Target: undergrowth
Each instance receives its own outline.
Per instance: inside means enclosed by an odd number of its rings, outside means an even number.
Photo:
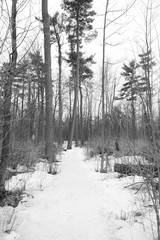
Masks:
[[[35,165],[37,162],[38,158],[42,157],[44,154],[44,146],[42,143],[36,146],[31,142],[29,141],[30,142],[25,142],[19,143],[21,142],[15,142],[11,147],[10,152],[9,163],[9,167],[14,168],[12,169],[17,169],[18,164],[19,165],[29,167]]]
[[[5,191],[0,197],[0,207],[8,206],[17,207],[19,203],[22,199],[23,198],[22,194],[23,194],[22,190],[18,189],[14,191]]]

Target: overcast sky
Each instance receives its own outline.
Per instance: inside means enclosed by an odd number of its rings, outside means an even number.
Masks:
[[[138,58],[138,54],[141,53],[141,48],[143,48],[145,44],[145,21],[146,7],[148,2],[151,3],[151,0],[137,0],[130,10],[126,12],[123,16],[115,21],[115,23],[110,24],[106,29],[106,37],[111,36],[107,39],[106,52],[106,58],[113,63],[120,63],[114,66],[120,68],[123,64],[123,62],[128,62],[134,58]],[[95,54],[95,61],[97,62],[96,69],[100,68],[102,60],[102,41],[103,23],[106,0],[93,0],[93,8],[97,14],[95,18],[94,26],[98,32],[97,38],[91,43],[83,47],[87,54]],[[160,7],[159,0],[154,0],[152,4],[152,12],[150,11],[152,15],[152,29],[153,51],[158,61],[159,61],[158,43],[158,39],[160,31],[159,29],[160,15]],[[112,0],[109,4],[109,10],[110,12],[107,17],[107,24],[111,21],[116,18],[124,12],[118,10],[124,10],[130,6],[135,0]],[[60,10],[60,6],[61,2],[60,0],[55,1],[49,0],[49,10],[52,15],[56,10]]]
[[[130,10],[127,12],[120,18],[106,28],[106,37],[110,36],[107,40],[108,45],[106,45],[106,57],[110,62],[115,63],[119,61],[118,68],[123,65],[123,62],[127,62],[132,59],[137,57],[138,53],[141,53],[141,48],[145,47],[144,46],[145,38],[145,18],[146,6],[148,2],[151,2],[151,0],[137,0]],[[36,39],[36,44],[39,44],[43,50],[42,31],[41,33],[39,23],[35,19],[36,16],[41,18],[41,0],[31,0],[26,1],[26,6],[22,1],[18,0],[18,4],[22,6],[18,14],[18,31],[24,33],[20,35],[23,44],[21,48],[22,52],[24,51],[23,47],[31,44],[34,39]],[[97,63],[95,68],[96,72],[98,68],[100,68],[102,60],[102,32],[104,15],[106,0],[93,0],[93,8],[97,14],[95,18],[94,24],[94,28],[98,31],[98,35],[96,39],[91,43],[83,47],[85,52],[86,50],[86,55],[95,54],[95,60]],[[156,58],[156,61],[159,61],[159,48],[158,50],[160,27],[159,29],[160,15],[160,7],[159,0],[152,0],[152,25],[151,23],[153,45],[152,45],[154,54]],[[109,5],[109,10],[110,12],[107,16],[107,24],[109,23],[124,12],[120,10],[124,10],[132,4],[134,0],[110,0]],[[48,0],[49,6],[49,12],[52,16],[56,10],[60,10],[61,0]],[[4,22],[3,24],[7,26],[7,13],[2,9],[6,7],[2,0],[1,3],[1,18]],[[3,39],[4,33],[6,30],[3,26],[4,32],[0,31],[0,40]],[[52,46],[52,51],[53,59],[56,54],[56,50]],[[10,9],[11,0],[8,0],[8,5]],[[31,30],[27,32],[27,36],[25,31],[29,28]],[[20,47],[19,49],[19,57],[20,55]]]

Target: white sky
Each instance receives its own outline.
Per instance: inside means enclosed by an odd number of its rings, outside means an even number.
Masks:
[[[108,40],[108,44],[113,44],[113,46],[109,45],[106,46],[106,58],[113,63],[118,63],[120,64],[114,65],[114,69],[118,68],[120,73],[123,62],[127,62],[135,58],[139,61],[138,56],[141,52],[141,48],[145,47],[144,46],[145,36],[145,15],[147,2],[151,2],[151,0],[137,0],[134,5],[130,10],[114,23],[107,27],[106,32],[106,36],[108,36],[115,32]],[[98,37],[91,43],[84,46],[84,50],[87,55],[95,54],[95,60],[97,63],[94,68],[96,73],[100,74],[99,73],[102,60],[102,40],[103,16],[105,9],[106,0],[93,0],[93,7],[98,16],[95,17],[94,26],[98,32]],[[156,57],[156,61],[159,61],[159,53],[157,39],[160,33],[159,29],[160,15],[160,5],[158,0],[152,0],[153,4],[152,16],[152,21],[153,53]],[[134,0],[110,0],[109,7],[109,11],[114,11],[124,9],[131,4]],[[58,0],[53,4],[52,0],[49,0],[49,5],[50,13],[52,13],[60,8],[60,2],[62,1]],[[116,13],[110,12],[107,17],[108,23],[122,13],[120,12]],[[158,33],[155,32],[158,31]]]
[[[121,62],[117,65],[120,69],[123,63],[123,62],[130,61],[140,53],[140,47],[143,47],[144,43],[144,16],[146,7],[145,6],[149,0],[137,0],[135,4],[130,11],[129,11],[121,18],[117,20],[115,24],[111,24],[106,30],[106,35],[108,36],[115,32],[108,40],[109,43],[115,46],[106,45],[106,56],[112,63]],[[39,23],[35,20],[35,16],[41,17],[41,0],[26,0],[26,4],[22,4],[22,1],[18,0],[18,4],[21,5],[21,13],[18,14],[18,31],[22,33],[19,39],[22,43],[22,45],[19,49],[19,56],[21,55],[21,51],[23,52],[25,47],[26,51],[27,51],[32,42],[32,41],[36,39],[34,46],[40,45],[43,50],[42,39],[42,33],[40,33],[37,38],[37,34],[39,31]],[[95,18],[94,25],[98,32],[98,37],[91,43],[83,47],[85,52],[86,50],[86,55],[95,54],[95,60],[97,63],[94,68],[97,73],[101,65],[102,59],[102,38],[103,16],[98,16],[104,14],[105,8],[106,0],[93,0],[93,7],[97,14]],[[159,61],[159,54],[157,36],[157,34],[159,38],[160,29],[159,31],[160,13],[160,7],[159,0],[152,0],[153,4],[153,8],[152,13],[153,17],[152,28],[153,46],[153,51],[156,56],[156,61]],[[131,4],[134,0],[110,0],[109,6],[109,10],[113,11],[117,10],[124,9]],[[56,10],[60,10],[61,0],[48,0],[49,6],[49,12],[52,16]],[[5,4],[1,1],[1,18],[6,24],[3,29],[6,31],[7,21],[6,22],[7,16],[6,11],[2,11]],[[122,12],[113,12],[108,15],[107,19],[107,23],[117,17]],[[55,67],[57,68],[56,59],[53,58],[57,55],[56,51],[52,46],[53,64],[53,72]],[[0,40],[2,40],[5,32],[1,31],[0,36]],[[24,30],[29,28],[30,30],[26,36]],[[4,1],[8,3],[9,10],[11,2],[8,0]],[[156,34],[155,28],[158,32]],[[115,44],[119,44],[116,47]],[[7,55],[3,55],[2,58],[5,56]],[[0,25],[3,23],[1,21]],[[7,45],[7,42],[4,43]]]

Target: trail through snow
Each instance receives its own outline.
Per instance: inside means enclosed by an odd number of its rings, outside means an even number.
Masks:
[[[81,149],[74,148],[74,149],[66,152],[63,161],[60,174],[53,178],[53,181],[46,187],[45,192],[39,192],[33,201],[35,205],[28,209],[25,219],[20,228],[21,235],[23,240],[98,240],[115,239],[114,234],[114,227],[112,224],[110,214],[105,216],[105,209],[107,205],[107,199],[103,197],[105,189],[101,186],[97,187],[91,178],[89,178],[88,173],[89,169],[86,168],[83,162],[84,157]]]
[[[133,209],[134,203],[130,193],[126,190],[119,189],[119,180],[110,181],[111,187],[107,187],[107,183],[104,184],[102,177],[93,171],[89,168],[84,160],[83,150],[79,148],[73,148],[73,149],[63,153],[62,160],[60,167],[61,170],[59,174],[53,176],[49,174],[49,181],[44,182],[44,187],[43,191],[34,191],[34,198],[30,199],[27,206],[23,205],[17,209],[22,220],[21,224],[17,227],[15,238],[9,238],[9,236],[4,239],[31,240],[118,240],[128,240],[132,239],[137,240],[151,240],[150,236],[145,234],[143,226],[134,224],[130,227],[127,222],[116,219],[117,214],[121,214],[122,208],[124,212]],[[133,228],[133,235],[131,231]]]

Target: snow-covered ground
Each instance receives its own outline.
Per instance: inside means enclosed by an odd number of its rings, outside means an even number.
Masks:
[[[135,177],[117,178],[117,174],[113,172],[106,174],[101,174],[95,171],[97,164],[97,160],[86,160],[83,149],[77,148],[73,149],[63,153],[59,168],[60,172],[56,175],[49,175],[46,171],[46,162],[39,163],[35,172],[24,175],[19,175],[13,178],[8,185],[10,189],[18,186],[25,187],[26,191],[26,195],[16,209],[9,207],[0,208],[0,239],[3,240],[93,240],[152,240],[156,234],[156,223],[153,208],[149,206],[147,195],[129,189],[124,187],[136,181],[141,181],[140,177]]]

